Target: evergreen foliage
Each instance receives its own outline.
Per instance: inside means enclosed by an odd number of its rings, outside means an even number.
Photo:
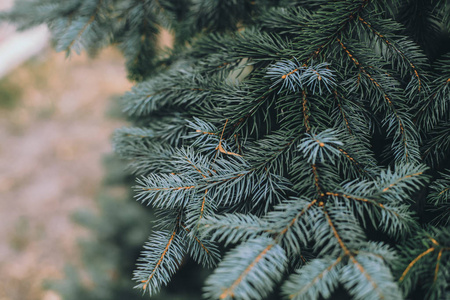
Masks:
[[[449,189],[450,117],[449,99],[450,23],[448,2],[441,0],[429,0],[253,1],[179,0],[129,1],[111,0],[58,2],[41,0],[18,6],[6,16],[25,27],[46,21],[53,30],[57,49],[70,51],[84,48],[92,52],[109,43],[117,44],[127,59],[131,78],[141,81],[123,97],[124,108],[133,127],[117,130],[114,143],[116,151],[128,160],[137,177],[136,200],[159,211],[156,229],[145,246],[134,275],[138,288],[153,295],[169,281],[187,254],[205,266],[215,268],[203,289],[205,299],[263,299],[272,295],[286,299],[329,299],[344,291],[351,299],[450,299]],[[176,40],[174,48],[158,59],[153,54],[159,26],[172,28]],[[30,21],[23,20],[29,10],[45,7]],[[219,259],[219,248],[226,254]]]

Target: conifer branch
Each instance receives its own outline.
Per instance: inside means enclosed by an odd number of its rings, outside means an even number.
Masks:
[[[409,151],[409,145],[408,145],[404,122],[401,117],[394,104],[390,96],[386,93],[384,89],[373,77],[361,64],[347,48],[339,38],[336,38],[338,42],[347,55],[358,69],[374,84],[375,88],[379,90],[382,94],[387,103],[389,108],[393,113],[397,121],[400,132],[402,139],[402,143],[404,151],[403,155],[406,161],[408,161],[410,156]]]
[[[305,90],[303,90],[302,93],[302,100],[304,123],[306,130],[307,133],[309,133],[311,129],[310,123],[309,120],[309,116],[310,112],[309,111],[307,99]]]
[[[65,50],[68,54],[69,54],[72,48],[78,39],[80,39],[89,26],[94,22],[100,9],[103,0],[98,0],[95,10],[91,16],[90,16],[88,21],[86,23],[77,34],[76,36],[70,43]]]
[[[436,265],[434,271],[433,282],[436,282],[438,275],[439,267],[443,251],[450,251],[450,247],[441,246],[434,238],[430,237],[429,238],[430,240],[434,246],[429,247],[429,248],[421,253],[410,262],[400,277],[399,282],[402,282],[414,266],[415,265],[424,257],[433,252],[439,250],[438,253],[436,260]]]
[[[242,156],[236,153],[231,152],[224,150],[223,145],[222,147],[223,135],[225,130],[228,122],[228,118],[226,121],[220,137],[219,143],[215,150],[217,150],[222,153],[229,155],[232,155],[242,157]],[[217,154],[216,152],[216,156],[217,158]]]
[[[418,110],[416,114],[417,122],[419,124],[423,123],[423,125],[428,131],[435,128],[437,124],[441,118],[448,110],[448,90],[450,86],[450,78],[446,78],[446,76],[441,76],[434,81],[435,86],[430,94],[425,99],[425,101],[421,101],[417,106]]]
[[[352,135],[352,129],[350,127],[349,121],[345,113],[342,108],[342,104],[339,96],[338,95],[337,91],[334,91],[335,99],[336,99],[339,111],[341,114],[345,123],[345,125],[350,135]]]
[[[139,260],[138,267],[134,274],[134,280],[139,282],[138,288],[142,289],[144,291],[148,291],[150,295],[154,294],[160,290],[162,284],[166,284],[170,280],[170,276],[176,271],[184,255],[184,247],[183,249],[184,240],[178,231],[178,227],[177,225],[173,231],[164,231],[156,232],[149,238],[149,242],[146,244]]]
[[[210,239],[214,241],[223,242],[227,245],[232,243],[236,243],[240,241],[244,241],[267,232],[271,233],[266,222],[251,214],[247,215],[235,213],[236,214],[224,214],[226,215],[211,217],[213,216],[205,217],[202,221],[202,226],[201,235],[210,237]]]
[[[318,283],[318,281],[322,280],[323,277],[339,264],[342,260],[342,256],[339,256],[335,261],[317,275],[311,279],[308,280],[310,281],[299,290],[294,293],[289,295],[289,299],[297,299],[297,297],[305,293],[313,286]]]
[[[287,258],[282,248],[278,245],[270,238],[259,237],[248,241],[238,246],[227,254],[211,277],[208,278],[205,290],[207,298],[214,299],[231,299],[260,298],[265,297],[273,285],[281,279],[286,266]],[[243,257],[243,253],[248,254]]]
[[[206,267],[215,267],[217,263],[220,258],[220,254],[217,245],[208,240],[202,240],[195,232],[191,230],[183,224],[181,222],[180,226],[181,225],[187,235],[187,239],[190,244],[188,247],[188,251],[193,259],[200,264]]]
[[[412,261],[411,262],[404,271],[401,276],[399,280],[401,283],[405,278],[405,277],[413,266],[423,257],[428,254],[436,250],[434,249],[436,248],[432,247],[430,248],[429,248],[425,251],[420,254]]]
[[[366,173],[366,170],[364,170],[360,163],[346,151],[343,149],[339,147],[335,147],[350,161],[351,164],[355,165],[359,172],[360,171],[362,173]]]
[[[437,194],[439,195],[439,196],[445,193],[450,190],[450,187],[447,187],[445,188]]]
[[[234,298],[235,293],[234,291],[236,288],[241,282],[256,265],[261,259],[263,259],[266,254],[274,245],[275,244],[269,244],[268,246],[261,251],[258,255],[250,264],[239,276],[232,284],[231,286],[227,288],[220,294],[219,298],[221,299]]]
[[[328,213],[324,208],[322,211],[326,218],[329,225],[332,230],[332,231],[340,246],[344,252],[345,255],[348,256],[351,261],[357,268],[360,273],[364,275],[367,280],[371,285],[374,291],[376,291],[379,297],[379,299],[385,299],[383,293],[380,289],[378,285],[369,274],[365,269],[356,259],[352,253],[345,245],[342,239],[336,229]]]
[[[443,45],[449,40],[445,33],[447,18],[439,19],[445,11],[444,1],[372,1],[368,0],[300,1],[288,5],[288,1],[225,1],[203,0],[187,1],[172,0],[94,1],[58,1],[36,0],[19,5],[7,16],[24,28],[41,23],[48,23],[59,48],[68,52],[82,48],[94,54],[101,47],[112,44],[120,48],[125,58],[130,78],[140,81],[122,100],[133,127],[117,130],[114,136],[115,149],[139,177],[135,186],[136,200],[157,210],[154,232],[145,244],[134,275],[138,288],[153,296],[168,282],[188,255],[197,263],[214,269],[205,284],[203,297],[207,299],[265,299],[279,287],[284,298],[296,300],[331,299],[341,287],[354,300],[398,300],[416,290],[428,300],[445,298],[448,292],[450,247],[448,229],[450,201],[450,174],[438,172],[447,167],[450,131],[448,95],[450,57]],[[160,28],[173,30],[175,47],[162,53],[155,45]],[[36,20],[27,20],[36,11]],[[226,253],[219,264],[221,251]],[[389,240],[388,244],[372,240]]]
[[[320,185],[320,182],[318,173],[316,164],[311,164],[311,167],[314,179],[314,183],[316,190],[319,195],[322,194],[323,194],[322,189]]]
[[[205,192],[205,194],[202,200],[201,209],[200,214],[198,219],[199,223],[203,217],[205,206],[206,199],[208,191],[208,189],[206,189]]]
[[[344,254],[348,256],[352,256],[352,255],[348,248],[344,244],[342,239],[338,233],[328,213],[324,208],[322,211],[327,220],[328,224],[332,230],[333,234],[341,248],[344,252]],[[323,207],[323,201],[320,206]]]
[[[417,172],[412,174],[409,174],[399,178],[395,179],[395,181],[389,184],[389,185],[382,189],[382,192],[386,192],[393,187],[397,185],[401,182],[410,178],[411,178],[422,175],[423,174],[422,170],[421,172]]]
[[[434,278],[433,282],[436,282],[438,277],[439,268],[442,255],[442,254],[444,250],[444,248],[441,248],[438,254],[436,265],[435,271],[434,274]]]
[[[197,187],[195,186],[179,186],[177,187],[169,187],[151,188],[142,188],[143,191],[163,191],[174,190],[176,191],[181,190],[185,190],[194,189]]]
[[[382,209],[387,210],[398,217],[400,217],[397,212],[387,209],[383,204],[376,202],[377,201],[371,199],[354,196],[341,193],[326,192],[325,195],[332,196],[341,197],[346,199],[350,199],[363,202],[365,203],[369,203],[373,205]]]
[[[323,51],[332,43],[333,39],[339,35],[346,27],[350,21],[354,19],[356,15],[360,14],[368,4],[369,4],[370,0],[364,0],[349,13],[351,14],[346,15],[340,23],[336,27],[333,33],[327,37],[323,43],[318,46],[316,50],[309,54],[303,66],[307,66],[309,62],[319,56],[319,54]],[[289,76],[299,71],[299,68],[292,71],[283,75],[282,78],[285,79]]]
[[[197,236],[194,236],[195,241],[203,248],[208,255],[211,255],[207,248],[204,245],[199,239]],[[183,229],[188,233],[192,232],[190,231],[186,226],[182,224]]]
[[[68,46],[66,49],[66,52],[70,52],[71,48],[72,48],[76,41],[77,40],[81,37],[84,32],[88,27],[90,25],[95,21],[95,19],[97,11],[89,18],[89,20],[88,21],[78,33],[77,35]],[[99,4],[101,1],[102,0],[99,0]]]
[[[164,249],[164,250],[156,264],[147,280],[140,281],[144,283],[144,284],[142,287],[143,290],[145,290],[150,281],[156,273],[156,271],[160,266],[164,259],[170,246],[171,245],[176,233],[176,229],[172,234],[168,241],[166,246]]]
[[[404,52],[400,50],[397,46],[390,41],[383,35],[373,28],[373,26],[360,16],[358,16],[358,20],[383,41],[387,46],[391,48],[401,56],[408,64],[411,68],[412,72],[417,79],[418,81],[418,90],[420,93],[422,86],[422,81],[419,75],[418,69],[417,68],[407,56]]]
[[[301,217],[313,206],[317,203],[317,199],[315,199],[312,201],[303,209],[292,219],[290,223],[277,234],[276,240],[279,240],[298,220]]]
[[[202,177],[206,179],[207,178],[206,175],[203,174],[200,170],[201,169],[199,169],[195,166],[196,165],[192,163],[186,155],[185,157],[189,164],[191,164],[195,170],[199,172],[202,176]]]

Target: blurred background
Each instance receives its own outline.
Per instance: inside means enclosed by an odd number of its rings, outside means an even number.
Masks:
[[[101,213],[96,199],[107,193],[113,193],[119,198],[127,198],[127,189],[105,187],[104,170],[102,163],[105,154],[112,152],[110,138],[113,130],[126,123],[120,119],[113,117],[112,98],[129,90],[132,85],[126,78],[126,72],[122,56],[115,49],[106,49],[94,60],[84,54],[66,59],[65,53],[56,53],[51,49],[45,27],[26,33],[16,33],[11,25],[0,24],[0,279],[0,300],[19,300],[37,299],[52,300],[63,299],[60,294],[46,288],[59,279],[67,278],[67,265],[84,267],[78,240],[96,238],[92,231],[73,222],[74,218],[80,223],[88,219],[80,210],[89,211],[91,215]],[[94,281],[81,271],[80,279],[86,287]],[[0,10],[7,10],[14,0],[0,0]],[[134,264],[133,257],[129,261]]]

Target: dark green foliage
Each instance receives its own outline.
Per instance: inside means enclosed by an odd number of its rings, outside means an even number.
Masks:
[[[406,291],[413,289],[416,286],[421,286],[426,299],[447,299],[449,295],[449,285],[450,255],[450,232],[448,227],[435,228],[430,226],[416,232],[415,236],[410,239],[400,246],[400,260],[403,266],[407,266],[406,269],[400,269],[399,282],[401,287]],[[439,280],[440,277],[447,280]]]
[[[434,217],[432,223],[440,225],[448,226],[450,222],[450,174],[449,170],[445,170],[447,172],[440,174],[441,176],[431,184],[429,193],[427,199],[428,208]]]
[[[446,1],[385,1],[379,0],[313,1],[197,1],[148,1],[150,7],[159,6],[152,11],[159,14],[152,21],[164,27],[167,20],[175,31],[176,47],[156,64],[158,71],[123,97],[124,109],[133,127],[118,130],[115,135],[115,151],[131,161],[130,166],[137,175],[136,200],[160,211],[157,229],[146,245],[134,276],[137,287],[154,295],[180,267],[180,262],[188,254],[205,266],[218,266],[205,282],[204,297],[208,299],[263,299],[274,294],[285,299],[311,299],[332,298],[343,291],[352,299],[444,299],[449,297],[448,203],[450,134],[448,28]],[[167,12],[179,12],[186,7],[186,12],[170,18]],[[223,247],[225,254],[220,263],[217,247]],[[111,1],[113,10],[122,1]],[[89,41],[80,36],[90,50]]]

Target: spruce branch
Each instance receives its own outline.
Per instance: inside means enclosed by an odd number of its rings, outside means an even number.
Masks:
[[[434,181],[430,186],[430,192],[427,198],[428,209],[435,215],[433,219],[433,223],[437,225],[448,226],[450,219],[450,177],[449,170],[446,170],[446,172],[440,174],[442,177]]]
[[[170,281],[170,276],[174,274],[182,260],[185,252],[184,245],[184,240],[176,228],[173,232],[165,231],[156,232],[149,238],[149,242],[144,246],[144,250],[140,259],[137,265],[137,269],[134,273],[133,281],[134,280],[140,283],[136,287],[148,292],[152,295],[158,292],[162,285],[166,285]]]
[[[334,225],[329,213],[325,210],[322,210],[330,227],[335,237],[344,253],[349,259],[349,264],[343,267],[341,281],[346,288],[355,299],[397,299],[401,297],[400,292],[397,286],[393,281],[389,270],[377,256],[357,254],[356,256],[349,250]]]
[[[202,230],[201,232],[202,236],[209,236],[211,240],[222,242],[226,245],[235,244],[241,241],[245,241],[267,232],[269,227],[265,221],[251,214],[244,214],[235,213],[231,214],[226,214],[217,216],[207,217],[202,221]]]
[[[95,30],[91,28],[98,17],[99,12],[102,5],[103,0],[97,0],[95,5],[91,4],[86,5],[87,3],[81,8],[80,7],[80,11],[87,11],[89,8],[90,16],[83,16],[76,20],[71,22],[71,27],[68,28],[65,34],[61,37],[60,42],[56,47],[56,51],[66,51],[68,56],[75,46],[75,51],[79,54],[81,50],[81,40],[86,31],[91,30]],[[74,37],[73,33],[76,33]]]
[[[407,87],[409,87],[420,92],[425,89],[423,88],[424,83],[419,73],[422,73],[422,70],[416,66],[419,65],[423,65],[426,60],[425,56],[415,54],[418,49],[419,48],[406,40],[400,39],[393,41],[384,34],[380,32],[370,23],[364,18],[358,15],[358,21],[363,24],[364,28],[370,32],[379,40],[385,45],[387,49],[390,49],[391,55],[398,55],[397,64],[398,64],[397,68],[401,73],[405,69],[404,66],[410,68],[411,80]],[[392,27],[400,27],[396,24],[386,24],[383,22],[378,25],[387,31],[387,25],[391,27],[390,31],[392,32]],[[416,59],[418,63],[413,63]],[[418,83],[413,84],[414,80]],[[415,85],[415,89],[411,87]]]
[[[393,149],[395,152],[395,157],[398,159],[403,159],[407,162],[410,161],[414,162],[418,160],[419,151],[416,144],[416,136],[417,134],[412,123],[409,119],[410,117],[404,112],[399,111],[393,101],[393,96],[388,94],[385,88],[388,85],[384,85],[372,75],[366,69],[350,51],[340,38],[337,38],[337,41],[352,62],[367,79],[374,85],[374,89],[379,93],[378,97],[384,99],[386,108],[393,114],[385,116],[383,123],[388,126],[387,130],[389,135],[393,136],[394,142]]]
[[[448,231],[450,183],[447,151],[450,147],[449,80],[449,55],[446,51],[448,17],[441,18],[448,9],[444,1],[375,1],[371,0],[313,1],[116,0],[66,1],[36,0],[3,15],[24,27],[48,22],[59,49],[72,51],[86,50],[92,54],[108,44],[115,44],[124,54],[130,78],[139,81],[123,98],[123,107],[132,125],[114,133],[114,150],[129,162],[129,166],[138,177],[135,188],[135,199],[157,211],[156,230],[145,245],[134,276],[138,287],[153,295],[169,281],[188,255],[201,265],[214,268],[204,287],[204,297],[210,299],[265,299],[278,289],[285,299],[330,299],[343,290],[353,299],[401,299],[423,294],[426,300],[448,298],[450,244]],[[157,48],[158,32],[163,29],[173,30],[175,47],[161,54]],[[34,20],[25,20],[33,9],[37,12]]]
[[[205,267],[211,268],[217,265],[217,263],[220,259],[220,254],[217,245],[212,242],[208,240],[202,240],[192,232],[189,228],[182,224],[181,223],[182,229],[189,235],[185,239],[190,242],[187,251],[196,262],[203,265]]]
[[[273,243],[273,240],[269,238],[259,237],[241,244],[228,253],[221,262],[211,277],[208,278],[204,289],[206,298],[211,299],[231,299],[235,298],[242,299],[258,299],[267,295],[271,290],[275,284],[281,280],[287,264],[287,258],[282,248],[278,245]]]
[[[448,286],[449,274],[447,270],[442,270],[441,265],[448,267],[450,256],[450,246],[448,242],[449,231],[446,227],[438,228],[429,227],[426,231],[420,231],[417,236],[410,240],[400,248],[401,252],[401,260],[403,268],[398,270],[399,278],[399,282],[407,295],[419,279],[427,288],[427,299],[438,299],[444,297]]]
[[[319,259],[315,259],[313,260],[302,268],[297,270],[295,274],[291,275],[288,281],[284,283],[283,290],[287,297],[287,299],[302,300],[317,299],[321,296],[326,299],[330,298],[333,292],[336,288],[339,281],[340,272],[342,257],[340,256],[336,259],[330,257],[326,257]]]

